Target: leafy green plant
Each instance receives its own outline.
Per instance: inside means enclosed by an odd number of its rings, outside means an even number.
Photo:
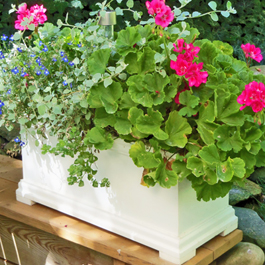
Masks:
[[[233,50],[231,46],[220,41],[196,40],[200,31],[189,26],[185,21],[181,21],[185,14],[175,8],[178,23],[164,28],[155,24],[156,16],[140,25],[128,27],[115,34],[114,39],[106,39],[103,28],[98,25],[97,10],[95,19],[90,19],[84,24],[71,25],[59,19],[57,26],[47,23],[40,27],[30,26],[31,20],[24,20],[23,25],[34,29],[30,36],[23,38],[23,30],[14,34],[15,42],[3,41],[7,51],[1,53],[0,85],[2,106],[2,118],[0,125],[5,124],[8,129],[13,121],[22,124],[21,133],[39,134],[44,137],[47,130],[58,138],[57,146],[42,145],[42,152],[65,156],[77,157],[74,164],[69,167],[68,184],[84,185],[86,176],[94,187],[111,185],[107,179],[98,180],[92,166],[97,159],[95,150],[103,150],[110,149],[117,138],[132,143],[129,154],[136,166],[143,168],[142,184],[151,187],[157,184],[168,189],[186,178],[190,180],[199,200],[207,201],[227,194],[234,182],[243,180],[251,174],[255,166],[264,166],[263,158],[265,150],[264,125],[260,122],[263,117],[263,112],[254,113],[249,106],[241,111],[237,98],[251,81],[265,82],[264,75],[253,75],[245,63],[232,57]],[[193,52],[191,64],[194,70],[180,74],[176,74],[185,68],[177,66],[186,50]],[[143,14],[132,10],[133,1],[128,1],[126,12],[131,12],[137,21]],[[100,14],[104,15],[109,3],[105,2],[98,5]],[[233,8],[228,4],[227,12],[234,13]],[[180,1],[183,7],[190,1]],[[214,9],[208,15],[217,14]],[[204,15],[195,13],[194,17]]]

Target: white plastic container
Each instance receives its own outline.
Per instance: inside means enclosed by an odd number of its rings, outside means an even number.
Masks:
[[[97,179],[108,177],[112,186],[108,188],[92,188],[88,182],[81,188],[77,186],[69,186],[67,182],[68,173],[67,169],[74,162],[72,158],[64,158],[50,154],[42,155],[40,148],[35,146],[35,139],[30,135],[22,151],[23,163],[23,178],[19,183],[19,187],[17,191],[17,200],[28,204],[39,203],[80,219],[155,249],[159,251],[160,257],[176,264],[182,264],[197,254],[195,249],[219,234],[226,235],[237,228],[237,218],[232,207],[228,203],[228,196],[209,202],[200,202],[196,200],[196,195],[187,179],[168,190],[158,186],[151,188],[143,187],[140,183],[143,169],[135,166],[128,154],[131,145],[120,140],[116,140],[112,149],[100,152],[96,166],[98,170]],[[56,144],[56,139],[50,137],[47,143],[52,145]]]

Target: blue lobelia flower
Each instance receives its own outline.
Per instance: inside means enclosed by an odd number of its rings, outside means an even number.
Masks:
[[[64,56],[65,53],[64,52],[60,52],[60,55],[63,56]]]
[[[24,51],[19,47],[16,49],[20,52]]]
[[[41,49],[45,52],[49,51],[48,50],[47,46],[45,45],[43,49]]]
[[[71,66],[74,66],[74,63],[73,62],[69,62],[70,67]]]
[[[46,75],[49,75],[49,73],[48,69],[45,69],[44,74],[44,75],[48,76]]]
[[[41,71],[38,70],[36,73],[36,75],[39,75],[37,76],[41,75]]]
[[[6,41],[8,38],[8,36],[4,34],[1,36],[1,40],[4,41]]]
[[[68,62],[68,58],[66,56],[62,58],[63,61],[67,63]]]
[[[21,140],[17,137],[13,140],[17,143],[19,143]]]
[[[63,81],[63,85],[65,86],[69,84],[65,81]]]
[[[14,38],[12,34],[9,38],[10,41],[14,41]]]
[[[14,68],[10,71],[14,74],[20,73],[19,72],[19,71],[17,67]]]

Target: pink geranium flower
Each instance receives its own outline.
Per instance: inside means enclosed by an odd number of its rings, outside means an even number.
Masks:
[[[240,107],[240,110],[243,110],[245,107],[250,106],[254,112],[258,112],[262,110],[265,106],[265,86],[263,83],[259,83],[255,81],[252,82],[245,86],[245,90],[242,91],[241,95],[238,96],[237,101],[239,104],[244,105]]]
[[[175,43],[173,43],[174,48],[173,51],[180,53],[183,51],[184,47],[184,39],[178,39],[177,42],[178,48],[177,48]]]
[[[250,58],[249,57],[257,61],[257,62],[261,62],[263,58],[263,56],[262,56],[260,48],[256,48],[255,45],[252,45],[249,43],[245,44],[242,44],[241,47],[244,53],[246,58]]]
[[[186,74],[190,67],[191,63],[185,60],[184,61],[184,57],[182,54],[178,55],[177,60],[178,61],[175,61],[171,60],[170,65],[171,68],[175,70],[177,75],[182,76]]]
[[[159,0],[154,0],[150,2],[148,1],[146,1],[146,6],[148,10],[148,13],[151,15],[158,15],[163,13],[167,10],[164,9],[166,8],[165,1]]]
[[[28,18],[30,22],[29,24],[33,24],[36,26],[40,25],[38,24],[43,24],[46,20],[47,22],[47,17],[44,13],[46,12],[46,8],[44,8],[42,4],[41,6],[36,5],[30,8],[30,10],[27,9],[27,4],[23,4],[25,5],[20,6],[17,12],[18,14],[17,19],[15,22],[15,28],[19,30],[24,30],[29,28],[26,26],[22,26],[21,23],[25,20],[23,19]]]
[[[188,79],[189,83],[189,86],[193,86],[198,87],[203,83],[206,83],[207,81],[208,74],[207,71],[205,71],[201,72],[200,69],[201,71],[203,67],[203,63],[196,64],[198,63],[194,62],[189,68],[187,73],[185,74],[185,78]]]
[[[33,17],[33,23],[37,26],[39,24],[43,24],[46,20],[47,22],[47,15],[46,17],[45,12],[48,10],[42,6],[44,5],[38,6],[39,5],[35,5],[30,8],[30,12]]]
[[[173,20],[174,18],[174,14],[169,6],[165,6],[165,12],[158,14],[155,18],[155,23],[158,25],[162,26],[164,28],[168,26]]]

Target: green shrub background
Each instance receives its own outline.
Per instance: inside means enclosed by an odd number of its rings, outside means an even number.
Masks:
[[[254,44],[259,47],[264,51],[263,56],[265,55],[265,0],[230,0],[237,11],[237,15],[231,15],[228,19],[219,15],[219,22],[212,21],[209,16],[197,19],[189,19],[185,21],[198,28],[201,33],[200,38],[207,38],[211,40],[221,40],[230,43],[234,48],[234,55],[238,58],[244,60],[244,56],[240,47],[242,43],[249,43]],[[68,21],[71,25],[77,22],[85,22],[89,16],[89,12],[96,9],[95,5],[100,0],[38,0],[27,0],[28,7],[38,3],[39,5],[43,4],[47,9],[48,22],[56,23],[58,19],[64,20],[66,13],[70,14]],[[26,1],[20,0],[0,0],[0,30],[2,35],[3,33],[9,35],[14,32],[14,22],[16,18],[16,14],[8,14],[8,10],[11,9],[11,4],[19,4]],[[211,0],[194,0],[188,4],[185,10],[190,12],[197,11],[204,13],[210,11],[208,4]],[[144,14],[143,19],[148,17],[145,6],[145,0],[135,1],[135,10],[141,10]],[[116,25],[116,31],[125,27],[124,19],[118,15],[118,25]],[[219,9],[225,9],[227,1],[216,0]],[[126,12],[126,20],[130,20],[132,24],[138,23],[133,18],[130,12]],[[179,6],[178,0],[167,0],[167,4],[173,7],[174,5]],[[125,0],[118,6],[126,8],[126,0]],[[265,63],[264,59],[261,64]]]

